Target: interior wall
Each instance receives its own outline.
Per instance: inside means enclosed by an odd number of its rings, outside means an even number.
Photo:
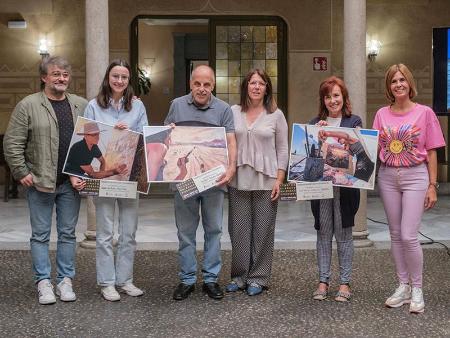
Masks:
[[[149,94],[141,97],[141,99],[145,105],[148,113],[150,124],[162,124],[167,114],[171,102],[174,98],[174,40],[173,35],[176,33],[208,33],[208,25],[183,25],[161,26],[148,25],[141,21],[138,26],[139,32],[139,66],[146,69],[145,59],[154,59],[155,61],[151,68],[150,80],[152,84]]]
[[[289,97],[288,114],[290,122],[303,122],[317,111],[317,87],[321,80],[331,74],[343,75],[343,32],[342,25],[344,0],[301,0],[294,2],[287,0],[268,0],[237,2],[230,0],[188,0],[181,2],[157,0],[149,1],[130,1],[125,7],[120,0],[109,0],[110,30],[110,57],[129,57],[129,28],[131,20],[137,15],[246,15],[277,15],[282,17],[288,25],[288,83]],[[65,55],[73,65],[74,73],[73,91],[84,95],[85,52],[84,47],[84,1],[56,0],[42,2],[42,6],[37,6],[34,0],[25,0],[20,2],[4,1],[0,7],[0,45],[9,47],[0,49],[0,132],[4,131],[11,111],[19,100],[26,95],[37,90],[39,85],[37,70],[40,57],[36,51],[39,38],[45,35],[52,41],[50,53]],[[383,78],[386,67],[394,62],[403,62],[410,66],[418,81],[419,93],[417,100],[426,104],[432,104],[432,76],[431,31],[433,27],[449,25],[450,5],[449,0],[367,0],[367,32],[369,38],[378,38],[383,44],[380,54],[373,63],[368,61],[367,73],[368,123],[372,122],[374,112],[385,103],[383,91]],[[315,55],[328,57],[328,71],[312,71],[312,59]],[[23,17],[27,22],[27,28],[23,30],[7,29],[7,20]],[[157,106],[158,99],[153,98]]]
[[[317,112],[317,92],[320,81],[332,74],[343,76],[343,12],[344,0],[250,0],[246,1],[222,0],[197,0],[169,1],[165,0],[129,1],[125,6],[122,0],[109,0],[110,58],[122,57],[129,59],[129,31],[131,21],[138,15],[250,15],[278,15],[286,21],[288,28],[288,104],[287,114],[290,122],[305,122]],[[38,3],[34,0],[5,0],[0,3],[0,90],[0,133],[4,132],[11,112],[19,100],[39,88],[37,69],[40,59],[37,48],[39,38],[45,34],[52,42],[50,53],[66,56],[74,67],[72,90],[83,96],[85,92],[85,63],[84,0],[43,0]],[[419,93],[417,101],[430,105],[432,101],[432,66],[431,39],[432,27],[449,26],[450,2],[446,0],[367,0],[367,37],[379,39],[383,44],[380,54],[373,62],[367,61],[367,123],[371,125],[375,111],[387,103],[384,97],[384,72],[388,65],[399,62],[407,64],[411,69],[417,81]],[[164,107],[170,99],[171,77],[159,80],[155,73],[151,95],[142,99],[149,107],[151,121],[164,112]],[[157,72],[159,60],[163,60],[166,68],[170,68],[172,45],[152,50],[161,53],[156,57],[155,72]],[[312,58],[318,56],[327,57],[329,68],[325,71],[314,71]],[[7,21],[18,17],[26,20],[28,27],[24,30],[7,29]],[[169,95],[161,94],[164,87],[169,87]],[[446,118],[440,118],[446,131]],[[154,44],[160,43],[155,39],[149,39]]]
[[[41,7],[33,0],[24,0],[19,2],[15,1],[15,11],[11,1],[7,1],[0,6],[0,58],[0,133],[3,134],[6,129],[11,112],[19,101],[24,97],[39,90],[40,82],[38,72],[38,68],[41,58],[37,50],[40,38],[46,37],[50,42],[49,51],[51,55],[60,55],[66,57],[72,65],[73,71],[71,90],[80,95],[85,95],[85,58],[84,17],[84,1],[55,0],[51,1],[44,0]],[[8,20],[24,19],[27,23],[27,29],[8,29]]]

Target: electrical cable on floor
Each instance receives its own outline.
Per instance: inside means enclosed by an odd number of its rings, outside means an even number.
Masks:
[[[450,248],[445,244],[441,242],[435,240],[425,235],[421,232],[419,230],[419,234],[429,240],[430,241],[424,242],[420,242],[421,245],[425,245],[438,244],[444,247],[446,251],[447,255],[449,255],[450,257]],[[371,218],[367,217],[367,220],[371,220],[370,221],[375,223],[380,224],[388,225],[388,223],[382,221],[378,221]]]

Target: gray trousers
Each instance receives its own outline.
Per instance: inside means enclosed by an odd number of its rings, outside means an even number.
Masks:
[[[340,210],[340,191],[338,187],[334,187],[334,199],[328,199],[320,200],[320,228],[317,232],[317,257],[319,272],[319,278],[320,282],[328,283],[331,275],[332,239],[334,234],[336,240],[339,264],[340,268],[340,284],[349,284],[351,276],[352,268],[353,250],[354,252],[352,233],[352,227],[343,228]]]
[[[274,236],[276,216],[278,201],[272,202],[270,197],[271,195],[271,190],[244,191],[229,187],[229,219],[228,228],[232,245],[232,256],[231,277],[242,289],[247,284],[256,283],[262,286],[267,286],[270,279],[274,245]]]

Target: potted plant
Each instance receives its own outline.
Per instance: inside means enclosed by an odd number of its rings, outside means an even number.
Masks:
[[[150,79],[147,74],[144,70],[138,67],[137,69],[138,71],[138,77],[137,96],[143,95],[147,95],[149,92],[151,87],[151,83]]]

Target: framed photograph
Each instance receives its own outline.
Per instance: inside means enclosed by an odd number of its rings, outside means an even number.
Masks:
[[[307,182],[332,181],[332,185],[363,189],[374,189],[378,140],[378,131],[369,129],[320,126],[301,124],[293,124],[288,175],[288,181]]]
[[[142,134],[129,130],[119,130],[110,125],[81,117],[78,117],[71,140],[68,153],[66,157],[63,169],[63,173],[76,176],[90,180],[129,181],[138,182],[137,187],[137,191],[144,194],[148,193],[149,185],[146,179],[144,141]],[[99,186],[96,183],[91,186]]]
[[[177,126],[173,128],[166,126],[144,126],[145,150],[148,182],[181,182],[220,166],[228,167],[228,154],[225,128],[221,127],[197,127]]]

